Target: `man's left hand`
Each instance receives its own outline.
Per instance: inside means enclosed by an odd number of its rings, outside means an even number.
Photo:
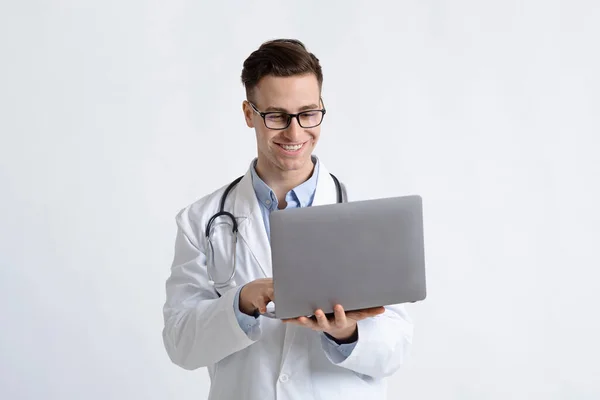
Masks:
[[[339,343],[350,343],[356,341],[358,337],[357,326],[358,321],[381,314],[386,311],[384,307],[378,307],[352,311],[346,313],[341,305],[337,304],[334,308],[334,316],[328,319],[323,311],[319,309],[314,312],[315,320],[304,316],[292,319],[283,320],[284,323],[291,323],[326,333],[335,339]]]

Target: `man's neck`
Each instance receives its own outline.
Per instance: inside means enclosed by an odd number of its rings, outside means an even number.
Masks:
[[[262,163],[260,158],[259,158],[256,165],[256,171],[258,175],[273,191],[278,199],[279,208],[285,208],[286,204],[285,197],[288,192],[308,180],[312,175],[315,166],[312,160],[305,165],[305,167],[299,170],[288,171],[284,171],[266,166]]]

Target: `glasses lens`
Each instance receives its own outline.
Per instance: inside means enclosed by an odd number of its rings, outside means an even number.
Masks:
[[[288,124],[289,115],[282,113],[269,113],[265,115],[265,123],[268,128],[273,129],[281,129],[285,128]]]
[[[308,111],[300,114],[299,116],[300,126],[305,128],[309,128],[317,126],[321,123],[324,114],[320,111]]]

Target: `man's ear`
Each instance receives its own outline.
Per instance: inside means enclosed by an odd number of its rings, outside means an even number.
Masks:
[[[244,100],[242,104],[242,108],[247,126],[250,128],[254,128],[253,115],[254,112],[248,101]]]

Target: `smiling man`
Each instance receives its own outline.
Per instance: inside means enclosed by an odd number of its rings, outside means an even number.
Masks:
[[[403,306],[395,305],[345,313],[342,304],[335,307],[334,316],[328,317],[320,310],[315,310],[315,319],[303,317],[285,321],[264,317],[268,303],[274,301],[269,241],[269,214],[275,210],[336,202],[336,186],[326,168],[313,153],[318,142],[326,111],[321,94],[323,76],[319,60],[298,40],[280,39],[264,43],[245,60],[241,77],[247,93],[242,108],[247,126],[255,130],[257,142],[257,156],[251,163],[245,175],[183,209],[177,216],[177,233],[174,258],[166,288],[167,297],[164,309],[164,342],[171,361],[186,369],[208,368],[211,384],[209,399],[385,399],[386,393],[385,378],[395,372],[404,361],[412,340],[413,326]]]

